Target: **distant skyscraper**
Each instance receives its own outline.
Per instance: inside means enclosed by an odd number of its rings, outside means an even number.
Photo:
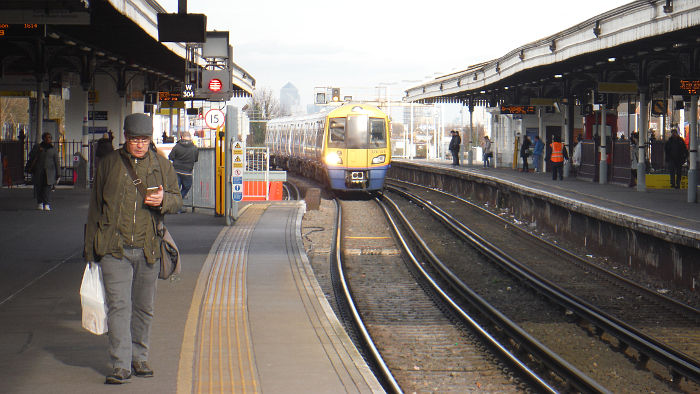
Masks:
[[[298,91],[296,87],[289,81],[280,91],[280,107],[282,115],[293,115],[301,113],[300,96]]]

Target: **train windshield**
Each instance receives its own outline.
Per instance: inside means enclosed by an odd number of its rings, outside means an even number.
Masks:
[[[380,148],[386,147],[386,134],[384,119],[378,118],[370,118],[365,115],[352,115],[345,118],[331,118],[329,126],[330,136],[329,143],[329,147],[334,148],[357,149]]]

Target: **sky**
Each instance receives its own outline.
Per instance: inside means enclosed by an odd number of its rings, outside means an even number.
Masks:
[[[521,1],[507,0],[476,1],[460,0],[403,1],[394,0],[356,0],[349,2],[322,0],[188,0],[187,12],[207,14],[207,30],[229,31],[229,40],[234,52],[234,61],[256,79],[256,88],[270,89],[278,98],[280,89],[290,81],[299,91],[302,105],[313,103],[314,87],[337,87],[341,89],[341,96],[352,95],[354,99],[373,99],[380,95],[400,100],[405,89],[441,75],[465,69],[471,65],[497,58],[520,46],[554,34],[631,1],[625,0],[588,0],[584,1],[554,0]],[[177,12],[178,0],[156,0],[169,12]]]

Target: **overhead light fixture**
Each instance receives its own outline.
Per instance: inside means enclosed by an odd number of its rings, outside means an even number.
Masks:
[[[72,46],[75,46],[76,44],[77,43],[71,40],[64,40],[65,44]]]
[[[561,78],[563,77],[562,74],[556,74],[555,73],[554,78]]]
[[[59,39],[60,37],[57,33],[53,32],[52,32],[48,34],[48,37],[55,39]]]
[[[109,56],[108,59],[112,61],[118,61],[118,59],[114,56]]]
[[[616,58],[614,57],[610,57],[609,59],[608,57],[608,62],[612,62],[611,63],[616,61]]]
[[[105,55],[105,53],[100,51],[96,51],[95,54],[98,56],[104,57]]]
[[[92,49],[86,46],[81,46],[80,48],[81,50],[86,52],[90,52]]]

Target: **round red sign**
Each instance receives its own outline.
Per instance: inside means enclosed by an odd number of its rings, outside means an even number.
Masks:
[[[209,90],[213,92],[217,92],[221,90],[222,88],[222,82],[218,79],[211,79],[209,82]]]

